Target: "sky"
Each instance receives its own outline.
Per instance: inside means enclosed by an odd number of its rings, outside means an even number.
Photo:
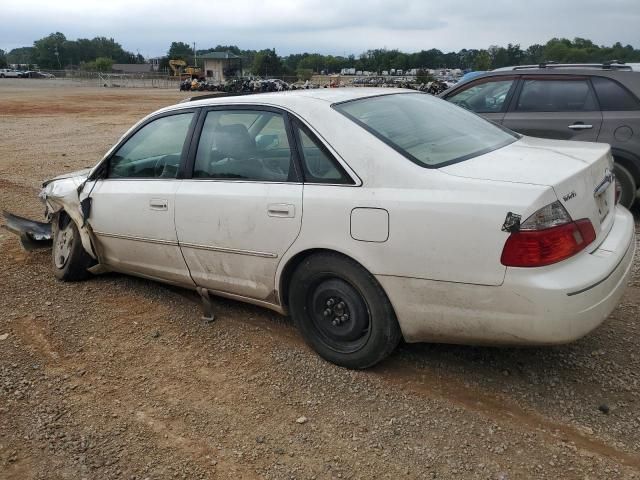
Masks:
[[[640,0],[363,0],[357,1],[341,0],[189,0],[185,1],[161,0],[0,0],[0,48],[8,51],[13,48],[32,45],[33,41],[59,30],[69,39],[103,36],[113,38],[127,50],[149,57],[165,55],[172,41],[195,42],[198,49],[232,44],[244,49],[275,48],[279,55],[308,52],[339,55],[358,54],[369,49],[379,48],[398,49],[408,52],[437,48],[444,51],[457,51],[463,48],[486,48],[492,45],[520,44],[524,48],[535,43],[544,43],[552,37],[585,37],[599,44],[610,45],[618,41],[640,49]]]

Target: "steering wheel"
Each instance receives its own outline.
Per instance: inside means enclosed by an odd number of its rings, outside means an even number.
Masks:
[[[155,178],[159,178],[161,177],[163,172],[166,165],[166,156],[164,156],[156,160],[154,167],[154,176]]]
[[[471,107],[466,100],[463,100],[457,103],[457,105],[461,107],[471,111],[472,109]]]

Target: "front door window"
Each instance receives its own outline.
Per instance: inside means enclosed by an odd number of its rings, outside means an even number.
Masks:
[[[194,113],[190,112],[162,117],[145,125],[123,144],[109,160],[108,178],[175,178],[178,170],[185,141]]]
[[[477,113],[493,113],[502,112],[505,105],[506,98],[515,80],[514,79],[490,81],[473,85],[466,89],[447,98],[447,100],[457,105]]]

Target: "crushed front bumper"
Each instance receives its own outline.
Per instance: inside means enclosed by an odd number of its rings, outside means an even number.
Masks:
[[[42,248],[49,248],[52,243],[52,233],[51,224],[28,219],[3,211],[5,223],[2,227],[18,236],[21,244],[27,250],[32,250]]]

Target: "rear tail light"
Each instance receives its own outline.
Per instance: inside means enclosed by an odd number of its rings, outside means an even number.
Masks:
[[[537,267],[553,264],[568,258],[581,251],[596,239],[596,234],[590,219],[584,219],[573,221],[559,200],[537,211],[521,224],[519,230],[511,233],[506,242],[501,257],[501,263],[506,266],[519,267]]]

